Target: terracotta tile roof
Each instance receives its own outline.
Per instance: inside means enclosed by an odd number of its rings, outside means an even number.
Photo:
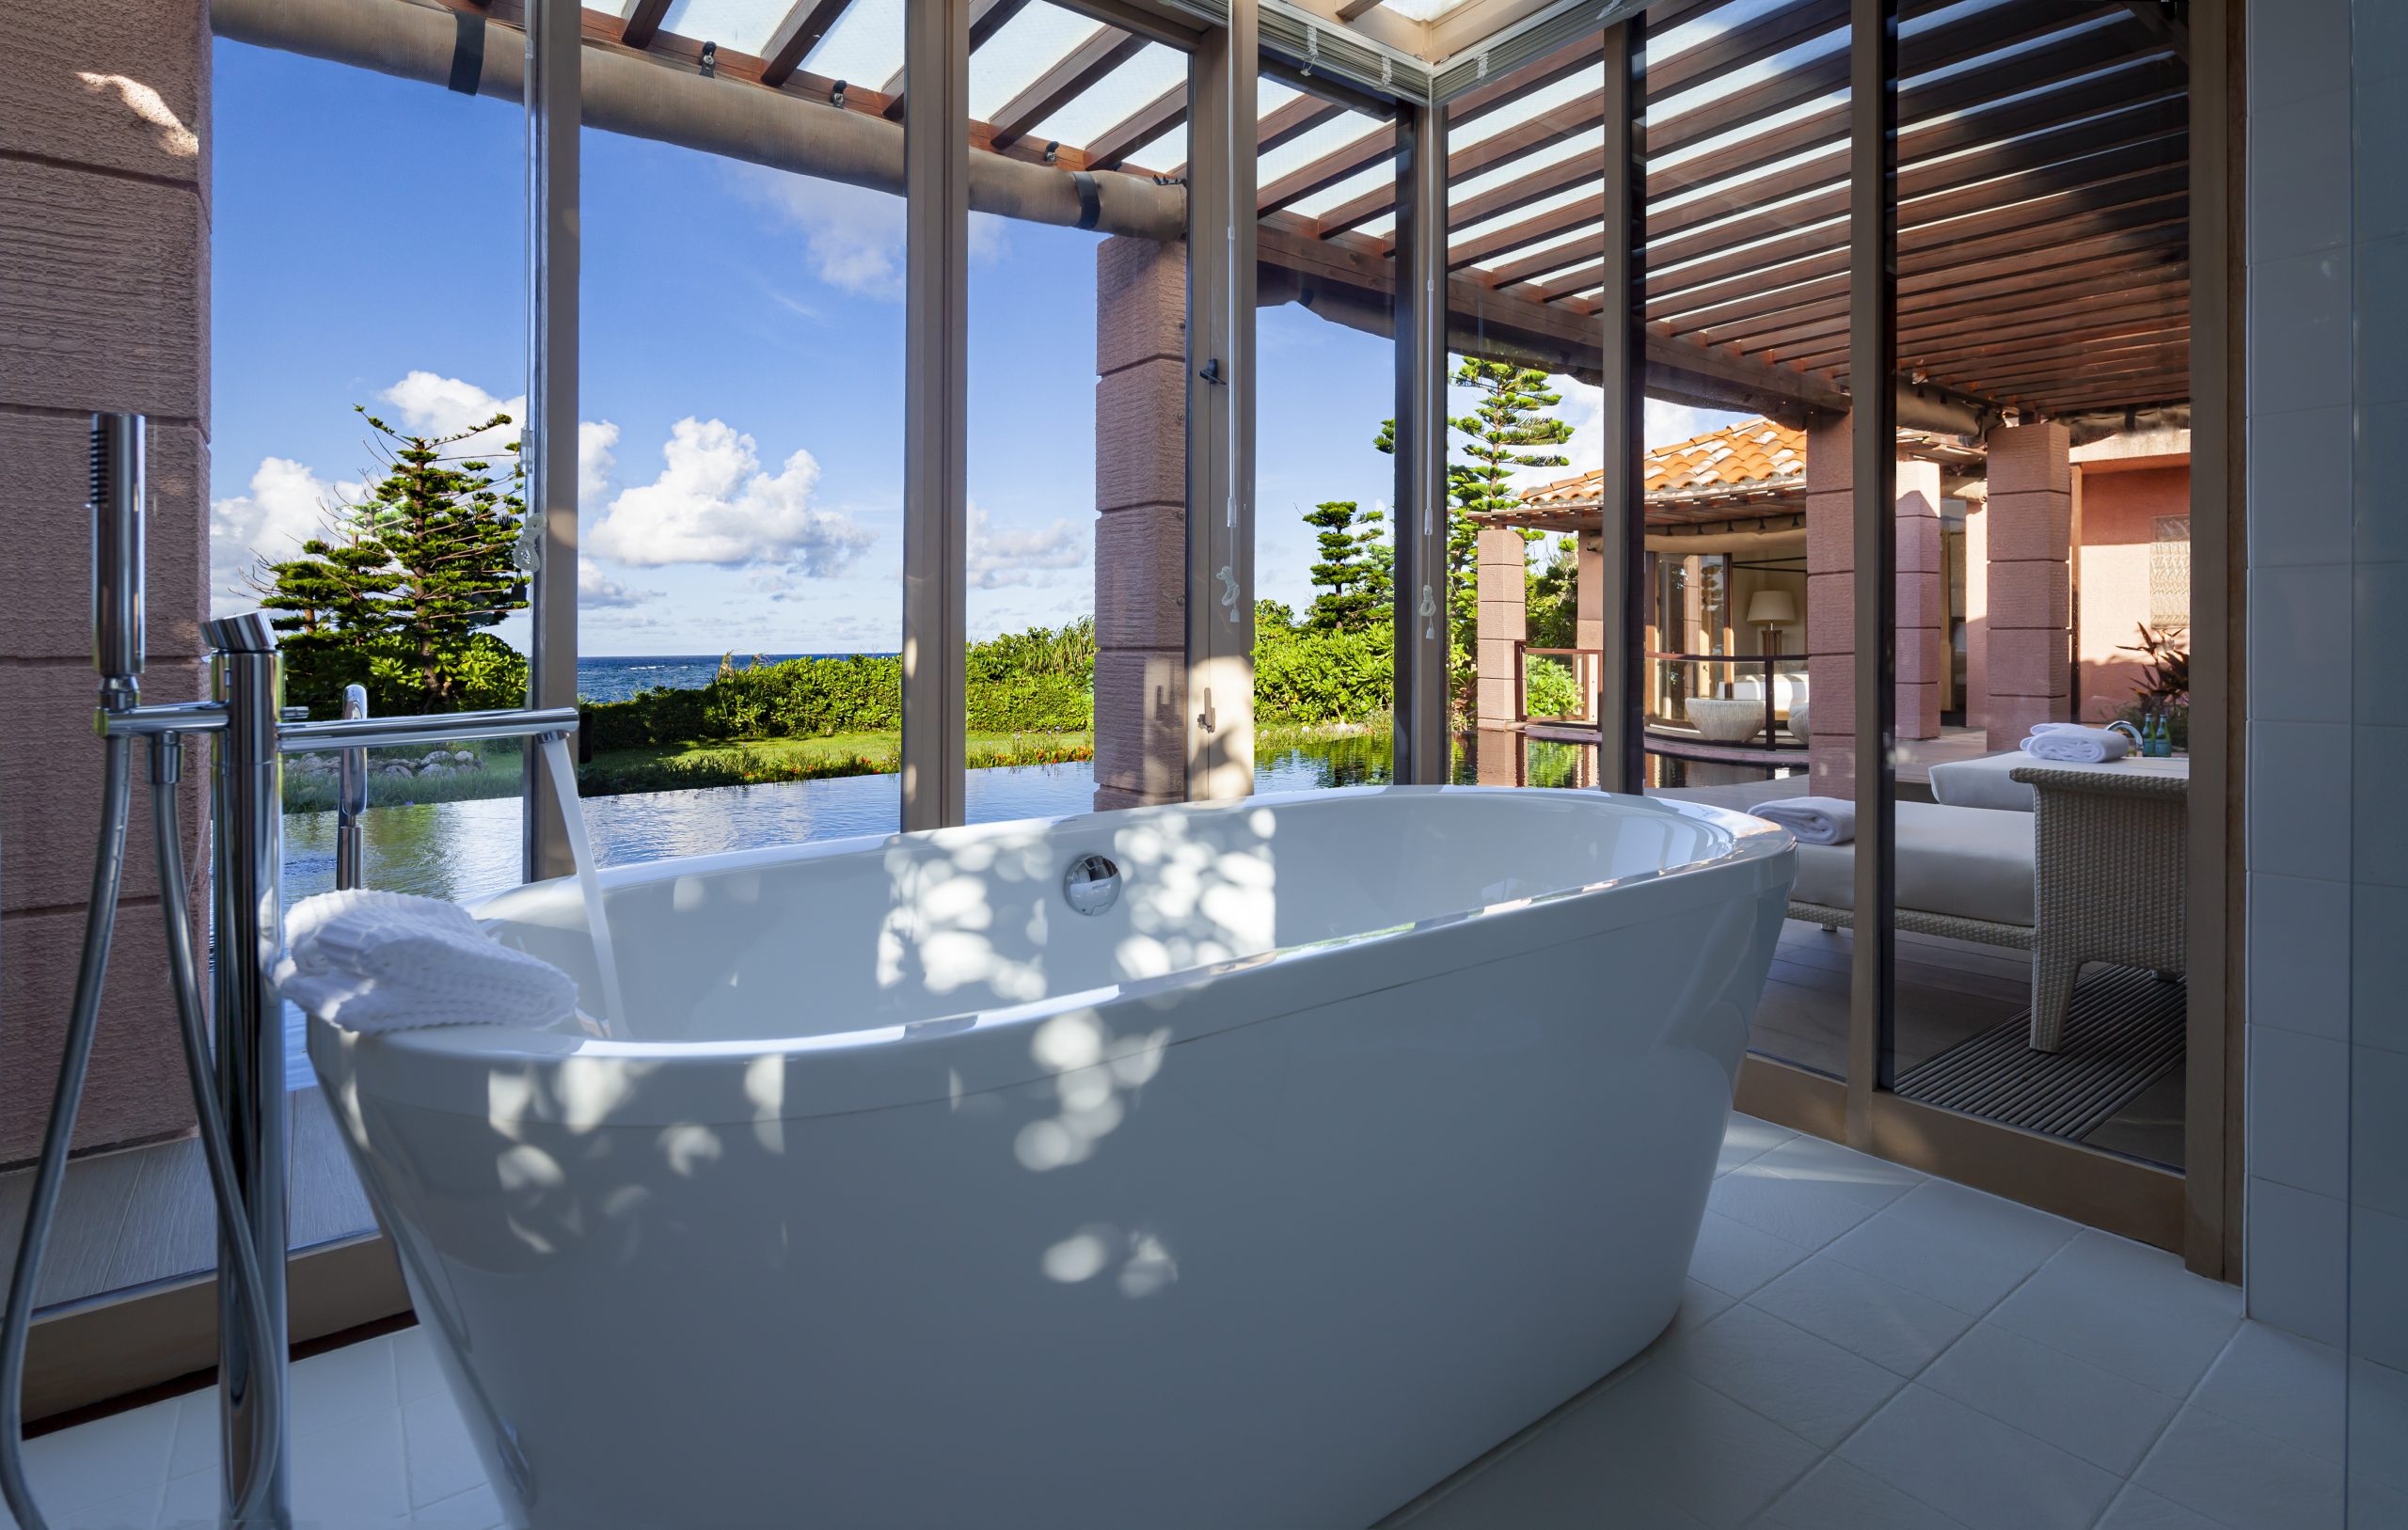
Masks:
[[[1651,501],[1676,501],[1711,497],[1718,490],[1787,487],[1801,481],[1805,468],[1805,432],[1759,418],[1676,443],[1649,449],[1644,461],[1644,492]],[[1523,492],[1522,503],[1535,510],[1566,509],[1593,505],[1598,498],[1601,469]]]

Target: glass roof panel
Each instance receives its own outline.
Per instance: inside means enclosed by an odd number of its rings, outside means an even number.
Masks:
[[[1151,43],[1078,97],[1038,123],[1031,132],[1038,139],[1083,147],[1172,89],[1183,87],[1187,68],[1187,55],[1164,44]]]
[[[1406,20],[1418,22],[1430,22],[1451,12],[1469,0],[1386,0],[1383,8],[1389,13]]]
[[[987,121],[1051,69],[1067,58],[1101,28],[1096,21],[1041,0],[1022,9],[972,55],[969,75],[969,108],[973,119]]]
[[[787,8],[787,0],[673,0],[660,24],[660,30],[698,41],[715,41],[726,49],[757,55],[762,53]]]
[[[1393,158],[1384,159],[1323,190],[1291,203],[1291,210],[1305,216],[1318,217],[1373,190],[1391,187],[1396,177]]]
[[[1573,160],[1586,157],[1593,160],[1602,155],[1606,133],[1602,126],[1565,138],[1538,153],[1532,154],[1450,183],[1450,202],[1458,202],[1531,177]]]
[[[1258,159],[1258,183],[1264,186],[1319,159],[1380,130],[1384,124],[1374,118],[1349,111],[1320,124]]]
[[[1147,170],[1164,175],[1185,165],[1188,155],[1188,127],[1183,122],[1133,151],[1124,167]]]
[[[1596,94],[1599,88],[1595,70],[1582,70],[1540,89],[1521,93],[1496,109],[1486,113],[1458,130],[1450,130],[1449,145],[1451,151],[1468,148],[1507,130],[1517,127],[1560,106]]]
[[[1594,181],[1568,187],[1513,209],[1473,223],[1456,226],[1450,229],[1450,240],[1474,238],[1598,195]]]
[[[904,53],[904,0],[855,0],[805,60],[804,68],[811,72],[879,90],[902,68]]]

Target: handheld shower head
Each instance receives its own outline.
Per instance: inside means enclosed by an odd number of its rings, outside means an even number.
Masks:
[[[144,550],[143,519],[146,497],[145,418],[135,413],[105,412],[91,417],[89,509],[93,518],[92,573],[94,666],[101,678],[101,705],[104,711],[121,711],[137,704],[144,660]]]

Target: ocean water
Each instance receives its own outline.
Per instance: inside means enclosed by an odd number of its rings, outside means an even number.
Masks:
[[[719,670],[722,655],[660,655],[578,656],[578,688],[580,699],[593,702],[620,702],[655,687],[699,688],[708,684]],[[735,654],[732,661],[740,668],[756,661],[774,662],[800,657],[848,656],[844,655]]]

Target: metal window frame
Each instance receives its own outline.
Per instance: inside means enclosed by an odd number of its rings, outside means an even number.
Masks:
[[[1256,389],[1257,104],[1260,55],[1255,0],[1229,0],[1228,24],[1208,32],[1190,59],[1185,566],[1186,702],[1184,706],[1186,796],[1190,800],[1221,800],[1250,796],[1254,785],[1254,724]]]
[[[539,527],[538,564],[531,577],[530,707],[575,706],[578,699],[578,482],[581,66],[582,43],[580,0],[530,0],[526,11],[525,76],[529,406],[532,450],[521,452],[527,470],[526,497]],[[523,754],[522,874],[530,881],[572,874],[575,868],[552,783],[531,747]]]
[[[1624,294],[1621,306],[1607,305],[1601,331],[1601,378],[1608,388],[1619,386],[1620,397],[1602,410],[1602,461],[1614,468],[1600,478],[1602,587],[1606,602],[1599,703],[1598,785],[1602,790],[1640,793],[1645,785],[1643,700],[1645,573],[1643,489],[1645,344],[1645,155],[1642,118],[1646,51],[1643,11],[1607,28],[1601,71],[1605,124],[1603,204],[1607,213],[1603,291]]]
[[[901,828],[905,832],[959,825],[966,820],[966,666],[968,214],[970,166],[967,142],[970,0],[907,0],[905,61],[909,105],[905,115],[906,273],[905,474],[903,525]]]
[[[1447,372],[1448,214],[1447,139],[1444,108],[1407,103],[1398,111],[1396,139],[1395,430],[1393,773],[1401,784],[1445,784],[1450,769],[1450,634]]]

